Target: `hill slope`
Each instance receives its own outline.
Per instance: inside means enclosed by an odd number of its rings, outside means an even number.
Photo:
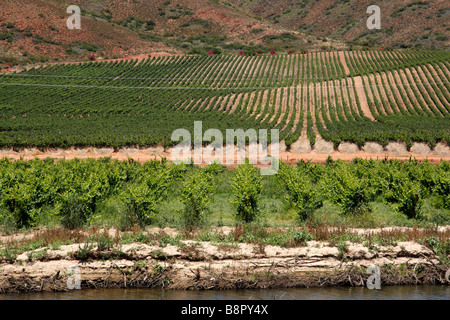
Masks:
[[[225,52],[237,53],[241,49],[247,54],[268,52],[273,48],[278,51],[312,49],[340,49],[350,46],[415,47],[445,49],[449,46],[449,21],[450,7],[447,1],[416,1],[412,0],[380,1],[382,30],[371,31],[366,28],[367,10],[371,0],[279,0],[275,1],[261,0],[77,0],[70,1],[58,0],[4,0],[0,5],[0,64],[10,61],[15,63],[45,62],[49,60],[85,60],[93,53],[98,57],[110,58],[162,51],[176,53],[206,54],[210,49],[216,53]],[[82,30],[68,30],[65,22],[69,16],[65,9],[72,4],[80,6],[82,13]]]
[[[49,60],[86,60],[87,56],[93,53],[98,56],[107,57],[121,56],[162,51],[182,53],[206,53],[212,49],[217,53],[224,51],[237,52],[242,48],[247,54],[258,51],[266,52],[274,47],[299,49],[304,44],[314,45],[320,42],[313,37],[301,39],[301,35],[297,36],[291,35],[280,37],[281,41],[268,47],[263,38],[268,35],[279,35],[287,32],[282,26],[274,26],[229,5],[207,0],[135,0],[131,1],[113,0],[96,1],[76,0],[70,2],[53,0],[4,0],[0,6],[0,55],[6,56],[3,62],[8,61],[13,57],[15,61],[42,62]],[[65,24],[70,15],[65,11],[70,4],[78,5],[82,10],[81,30],[69,30]]]
[[[436,48],[441,49],[446,48],[450,45],[449,37],[450,5],[448,1],[434,0],[419,1],[413,0],[380,1],[362,0],[279,0],[275,1],[263,0],[227,0],[229,3],[269,22],[293,30],[297,30],[312,34],[316,36],[336,38],[353,44],[382,46]],[[366,27],[366,21],[369,16],[366,12],[368,6],[373,4],[379,5],[381,12],[381,30],[371,31]]]

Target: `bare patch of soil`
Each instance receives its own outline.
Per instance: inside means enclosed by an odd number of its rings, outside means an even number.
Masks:
[[[427,160],[435,162],[439,162],[443,160],[450,161],[450,149],[445,143],[438,143],[433,150],[423,143],[414,143],[409,153],[404,143],[396,142],[389,143],[386,148],[374,142],[368,142],[360,151],[356,144],[346,143],[342,143],[337,151],[334,149],[333,144],[317,136],[315,145],[313,149],[309,146],[309,141],[306,137],[306,133],[292,144],[289,152],[286,152],[286,147],[283,141],[280,144],[279,152],[281,160],[289,159],[290,163],[303,159],[311,160],[317,162],[324,162],[328,156],[346,161],[351,161],[355,158],[382,159],[386,157],[394,159],[407,160],[410,158],[414,158],[420,161]],[[105,148],[86,148],[78,149],[74,148],[66,149],[50,149],[44,152],[38,150],[30,149],[19,151],[14,151],[11,149],[6,149],[0,150],[0,155],[14,160],[18,160],[22,158],[26,160],[37,158],[42,159],[46,158],[63,159],[68,160],[76,158],[85,159],[92,158],[97,159],[105,157],[109,157],[123,161],[131,159],[142,163],[151,160],[158,160],[165,158],[170,160],[172,149],[159,146],[154,147],[140,148],[121,148],[116,153],[113,149]],[[202,163],[206,164],[217,159],[213,153],[212,158],[204,157]],[[225,154],[224,159],[223,163],[225,163]]]
[[[345,53],[343,51],[339,51],[338,53],[340,61],[342,64],[344,68],[345,74],[346,75],[350,75],[350,71],[345,59]]]
[[[344,142],[339,145],[338,150],[339,152],[347,154],[353,154],[359,152],[359,149],[357,145],[352,143],[346,142]]]

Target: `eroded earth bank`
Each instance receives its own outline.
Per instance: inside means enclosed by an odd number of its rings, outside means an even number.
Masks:
[[[140,287],[178,289],[216,289],[310,287],[329,286],[365,286],[371,274],[367,272],[369,266],[379,266],[381,285],[435,284],[449,284],[449,274],[448,255],[441,255],[430,239],[438,242],[449,238],[450,228],[444,226],[438,230],[410,228],[358,229],[319,228],[315,231],[309,230],[316,240],[307,240],[302,230],[297,231],[281,245],[271,245],[257,239],[242,241],[243,232],[240,228],[222,227],[200,234],[189,234],[169,228],[123,233],[114,230],[66,231],[64,236],[61,230],[43,230],[25,234],[2,235],[2,251],[20,241],[24,247],[33,248],[14,254],[5,254],[0,265],[0,293],[52,291],[67,291],[74,288],[78,280],[81,288],[136,288]],[[64,239],[74,238],[74,243],[62,245]],[[270,230],[265,232],[284,232],[287,230]],[[429,239],[424,242],[418,239]]]

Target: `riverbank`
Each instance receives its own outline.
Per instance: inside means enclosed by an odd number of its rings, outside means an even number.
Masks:
[[[243,241],[241,229],[227,227],[210,230],[208,234],[188,234],[171,229],[158,229],[120,234],[117,230],[103,230],[87,231],[82,241],[61,245],[62,240],[55,236],[56,231],[41,231],[19,237],[12,235],[8,242],[3,236],[3,242],[11,246],[13,241],[20,242],[26,247],[33,247],[1,261],[0,266],[0,293],[53,291],[68,291],[79,280],[80,288],[158,288],[192,290],[257,289],[303,287],[346,286],[365,286],[368,278],[367,267],[375,265],[380,267],[381,285],[449,284],[446,274],[449,267],[429,244],[420,239],[448,239],[450,230],[444,227],[439,230],[409,228],[366,230],[328,228],[328,236],[323,229],[314,234],[312,229],[297,229],[291,240],[282,245],[267,244],[265,238]],[[82,231],[72,231],[72,237],[82,239]],[[313,235],[314,240],[299,237],[308,234]],[[396,241],[401,235],[412,240]],[[47,245],[40,246],[35,243],[44,244],[46,237]],[[286,230],[276,230],[282,234]]]

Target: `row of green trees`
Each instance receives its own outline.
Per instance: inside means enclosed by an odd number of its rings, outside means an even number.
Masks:
[[[96,210],[99,203],[111,196],[117,197],[125,209],[120,225],[124,228],[130,228],[135,225],[145,226],[153,223],[158,214],[158,205],[169,197],[180,197],[183,209],[179,212],[186,227],[191,228],[201,226],[208,215],[215,191],[221,183],[219,176],[225,169],[219,164],[212,164],[204,168],[191,168],[187,165],[168,164],[164,161],[152,161],[142,164],[132,161],[119,161],[106,158],[98,160],[76,160],[54,162],[53,160],[11,161],[4,159],[0,161],[0,218],[1,224],[25,228],[41,224],[46,219],[57,218],[64,227],[72,229],[85,225]],[[442,162],[438,165],[408,161],[404,163],[392,160],[375,161],[357,159],[350,163],[328,160],[326,165],[299,162],[296,167],[281,163],[275,179],[284,192],[288,205],[302,221],[310,219],[313,213],[327,201],[339,207],[342,215],[357,215],[371,210],[370,202],[385,202],[410,219],[422,219],[422,206],[425,198],[431,198],[435,206],[445,211],[450,209],[450,163]],[[229,201],[234,205],[236,221],[247,223],[257,220],[260,212],[260,198],[263,186],[263,179],[257,167],[247,163],[238,167],[234,172],[231,180]],[[176,195],[168,191],[176,185]]]

